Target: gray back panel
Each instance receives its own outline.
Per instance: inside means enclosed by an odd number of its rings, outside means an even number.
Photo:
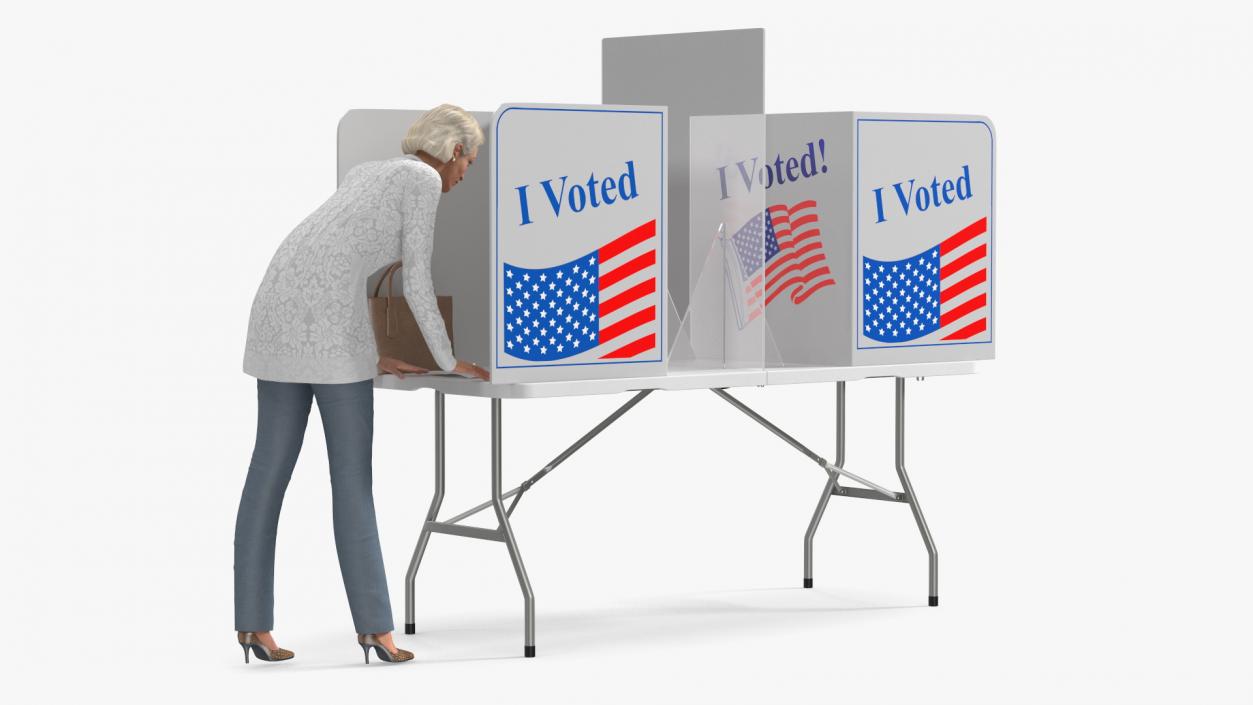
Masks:
[[[602,42],[602,102],[606,104],[668,105],[669,184],[668,189],[668,284],[673,302],[681,316],[689,305],[688,168],[689,116],[764,113],[764,29],[750,29],[607,38]],[[670,337],[677,331],[671,326]]]

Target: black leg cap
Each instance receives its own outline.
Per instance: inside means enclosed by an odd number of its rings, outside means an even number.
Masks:
[[[934,607],[938,606],[939,602],[938,596],[929,596],[929,606]]]
[[[412,635],[416,633],[415,624],[408,624],[408,622],[405,626],[405,634]]]
[[[535,657],[536,653],[534,645],[528,645],[524,647],[524,657],[529,658]]]
[[[803,588],[813,588],[813,578],[805,578],[803,582]]]

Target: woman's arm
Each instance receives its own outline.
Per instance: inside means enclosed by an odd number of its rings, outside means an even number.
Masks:
[[[459,365],[452,353],[451,344],[438,308],[431,275],[431,259],[433,248],[435,218],[442,185],[439,177],[425,170],[414,170],[416,178],[404,187],[403,201],[404,207],[401,250],[404,269],[404,292],[406,300],[433,356],[440,368],[447,371],[455,370]]]

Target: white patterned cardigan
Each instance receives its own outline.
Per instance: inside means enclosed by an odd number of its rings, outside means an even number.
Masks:
[[[361,381],[376,377],[378,357],[367,302],[366,281],[369,275],[397,259],[403,259],[404,295],[438,366],[447,371],[457,364],[434,295],[430,270],[436,213],[443,181],[435,169],[413,155],[359,164],[349,171],[337,191],[284,239],[268,266],[251,309],[242,371],[264,380],[331,384]]]

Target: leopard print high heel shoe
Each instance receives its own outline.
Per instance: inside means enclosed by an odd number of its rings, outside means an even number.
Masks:
[[[294,657],[294,652],[280,648],[270,649],[258,641],[256,632],[238,632],[237,637],[244,653],[245,663],[249,663],[250,652],[263,661],[284,661]]]
[[[378,640],[373,634],[358,634],[358,642],[363,650],[365,658],[365,663],[369,663],[370,648],[374,648],[379,658],[384,661],[394,663],[398,663],[408,661],[414,659],[414,654],[406,650],[397,648],[394,652],[388,651]]]

